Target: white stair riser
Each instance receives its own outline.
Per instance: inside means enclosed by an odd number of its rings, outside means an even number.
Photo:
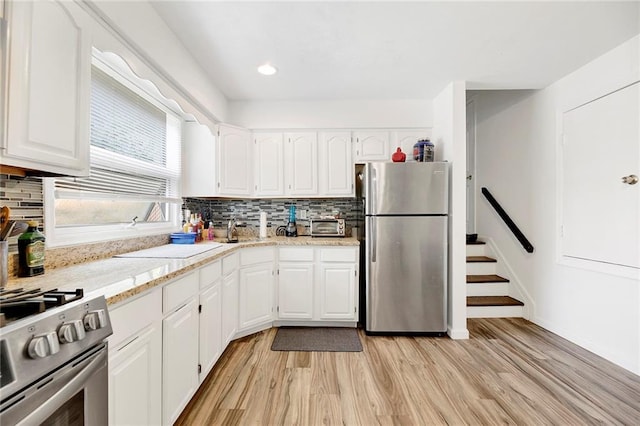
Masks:
[[[481,244],[479,245],[466,245],[466,255],[469,256],[481,256],[486,255],[486,244]]]
[[[496,270],[497,262],[467,262],[467,275],[491,275],[496,274]]]
[[[495,283],[479,283],[467,284],[467,296],[508,296],[508,283],[502,282],[497,282]]]
[[[519,317],[523,317],[523,306],[472,306],[467,308],[467,318],[500,318]]]

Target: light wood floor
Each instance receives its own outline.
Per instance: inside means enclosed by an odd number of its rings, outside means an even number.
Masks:
[[[519,319],[473,319],[468,322],[471,339],[457,342],[448,338],[410,337],[370,337],[360,332],[364,351],[359,353],[275,352],[269,350],[276,328],[235,341],[231,344],[177,423],[187,425],[223,424],[374,425],[404,424],[408,425],[459,424],[577,425],[598,423],[640,425],[640,378],[529,322]]]

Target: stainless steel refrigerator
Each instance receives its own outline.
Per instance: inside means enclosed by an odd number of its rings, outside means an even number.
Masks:
[[[364,170],[365,238],[365,287],[366,309],[365,331],[369,333],[445,333],[447,328],[447,268],[449,181],[449,164],[444,162],[417,163],[367,163]]]

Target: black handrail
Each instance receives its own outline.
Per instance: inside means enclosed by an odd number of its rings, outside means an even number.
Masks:
[[[481,190],[483,194],[487,200],[496,211],[498,215],[502,218],[505,223],[524,248],[528,253],[532,253],[534,251],[534,247],[532,245],[509,216],[500,205],[485,186]]]

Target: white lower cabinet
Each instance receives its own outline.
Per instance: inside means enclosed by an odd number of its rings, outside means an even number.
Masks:
[[[161,375],[162,361],[161,357],[162,345],[162,330],[159,324],[153,324],[143,330],[115,352],[109,359],[109,424],[114,425],[144,425],[159,424],[161,420]]]
[[[238,309],[239,287],[239,277],[238,273],[239,259],[238,252],[225,257],[222,261],[222,270],[223,274],[222,283],[222,340],[224,348],[234,337],[238,328]]]
[[[358,312],[357,284],[358,280],[358,260],[359,252],[357,247],[321,247],[280,247],[278,274],[278,319],[282,323],[289,321],[307,321],[320,322],[324,321],[357,322]]]
[[[318,286],[319,304],[319,319],[324,320],[357,320],[357,306],[355,302],[356,284],[356,267],[352,264],[328,263],[320,263],[319,268]]]
[[[288,246],[278,248],[279,267],[277,290],[274,270],[276,255],[274,247],[245,248],[204,266],[142,296],[109,309],[114,333],[109,339],[109,423],[113,425],[156,424],[170,425],[175,422],[232,339],[272,326],[274,322],[274,307],[278,305],[278,323],[306,322],[310,325],[339,322],[352,325],[357,321],[358,301],[357,297],[358,247],[340,247],[326,246],[310,247]]]
[[[221,261],[216,261],[199,269],[200,286],[199,305],[199,378],[200,384],[204,379],[213,367],[223,351],[222,332],[222,306]]]
[[[314,271],[313,264],[304,262],[281,262],[279,265],[278,282],[278,319],[305,319],[309,320],[313,319],[313,303]]]
[[[198,346],[198,302],[193,298],[163,320],[163,386],[163,424],[170,425],[176,420],[195,392],[199,384],[198,369],[198,359],[199,355]]]
[[[109,425],[160,424],[162,413],[162,324],[161,320],[162,310],[162,291],[158,289],[148,294],[110,309],[111,321],[114,333],[109,339]],[[146,315],[139,315],[142,311]]]
[[[274,306],[273,302],[274,282],[274,251],[272,247],[250,248],[242,250],[240,254],[240,277],[239,300],[239,331],[244,331],[257,329],[263,326],[270,326],[273,319]]]

